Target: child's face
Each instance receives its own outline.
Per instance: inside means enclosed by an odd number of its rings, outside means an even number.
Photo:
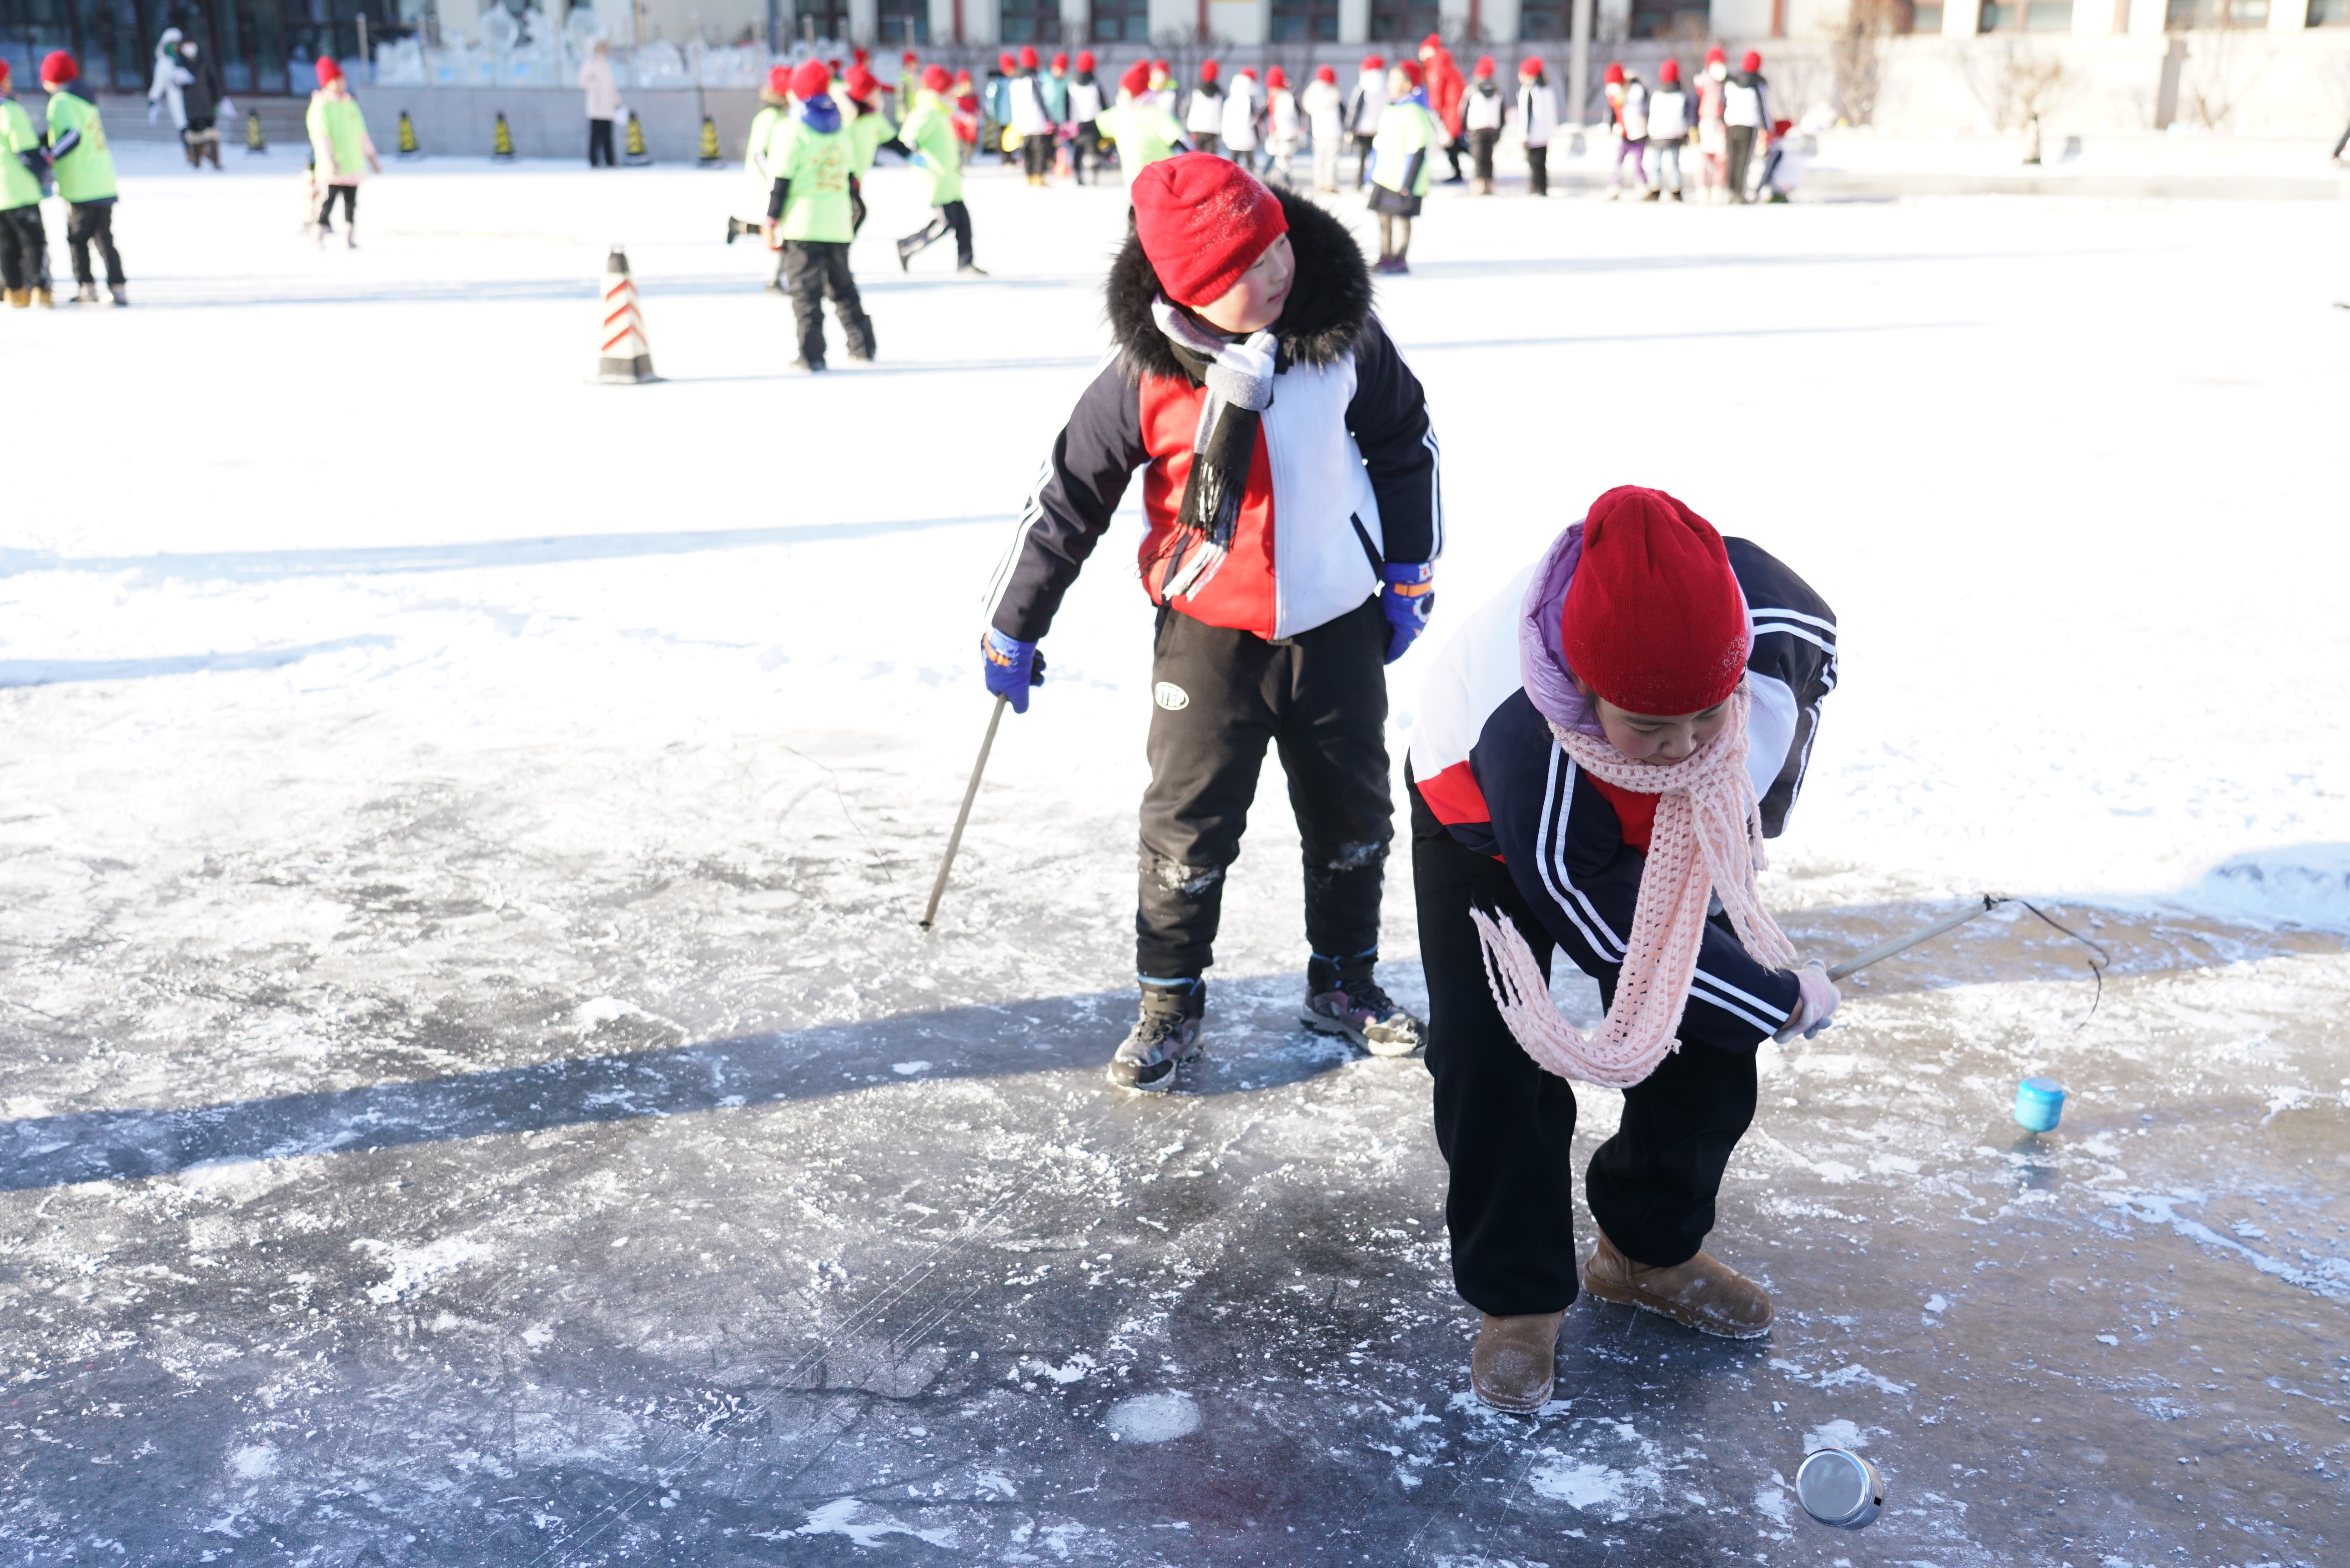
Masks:
[[[1195,307],[1199,317],[1222,332],[1244,336],[1270,327],[1280,316],[1295,276],[1294,252],[1285,233],[1270,244],[1227,294],[1208,305]]]
[[[1611,745],[1629,760],[1664,765],[1682,761],[1720,734],[1728,725],[1731,710],[1727,701],[1690,715],[1660,716],[1632,713],[1586,690],[1586,694],[1593,699],[1604,733]]]

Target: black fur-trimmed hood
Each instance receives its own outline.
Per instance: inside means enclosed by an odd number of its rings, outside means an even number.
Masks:
[[[1367,265],[1352,235],[1338,220],[1304,196],[1275,189],[1288,223],[1297,272],[1283,317],[1274,327],[1280,344],[1280,366],[1333,364],[1354,347],[1369,317],[1373,290]],[[1106,305],[1121,369],[1129,381],[1156,377],[1194,379],[1150,315],[1152,303],[1160,292],[1159,282],[1129,223],[1129,232],[1112,265],[1106,287]]]

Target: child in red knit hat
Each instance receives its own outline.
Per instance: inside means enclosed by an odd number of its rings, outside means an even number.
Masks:
[[[1386,664],[1401,656],[1426,623],[1440,528],[1437,450],[1420,386],[1372,313],[1369,272],[1346,227],[1306,197],[1273,190],[1228,160],[1188,152],[1148,165],[1132,182],[1133,226],[1108,275],[1107,308],[1118,353],[1082,396],[1022,513],[1014,545],[997,576],[983,659],[987,688],[1024,712],[1040,639],[1139,469],[1143,472],[1142,584],[1158,612],[1137,920],[1140,1015],[1109,1064],[1111,1082],[1145,1093],[1174,1087],[1179,1065],[1198,1054],[1224,878],[1235,859],[1268,741],[1279,748],[1303,843],[1308,961],[1303,1023],[1378,1054],[1406,1055],[1420,1044],[1421,1025],[1378,986],[1379,899],[1393,815],[1385,742]]]
[[[1564,1313],[1577,1295],[1571,1158],[1577,1101],[1568,1078],[1623,1090],[1622,1122],[1589,1162],[1585,1195],[1599,1232],[1579,1289],[1719,1335],[1749,1339],[1768,1333],[1775,1312],[1763,1288],[1703,1251],[1724,1169],[1756,1106],[1756,1047],[1825,1026],[1838,995],[1817,965],[1802,965],[1754,891],[1763,837],[1779,834],[1801,786],[1823,703],[1836,680],[1834,612],[1794,572],[1747,540],[1727,539],[1671,495],[1627,485],[1609,492],[1440,650],[1428,678],[1407,768],[1437,1139],[1451,1169],[1446,1210],[1457,1289],[1484,1317],[1471,1360],[1472,1389],[1490,1407],[1531,1413],[1549,1399]],[[1559,950],[1598,983],[1607,1019],[1587,1036],[1551,1008],[1545,976]]]

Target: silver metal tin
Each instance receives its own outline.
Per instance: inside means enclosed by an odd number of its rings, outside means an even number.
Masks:
[[[1860,1530],[1874,1522],[1883,1510],[1884,1490],[1880,1475],[1867,1459],[1841,1449],[1825,1449],[1809,1453],[1797,1471],[1795,1489],[1798,1500],[1808,1515],[1820,1523],[1845,1530]]]

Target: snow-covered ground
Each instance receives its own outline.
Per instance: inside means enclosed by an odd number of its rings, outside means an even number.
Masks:
[[[2069,1518],[2109,1562],[2224,1560],[2166,1444],[2192,1431],[2262,1551],[2315,1563],[2341,1546],[2337,1374],[2283,1366],[2341,1341],[2350,733],[2342,417],[2350,401],[2350,297],[2332,207],[1976,199],[1731,210],[1438,196],[1378,308],[1428,386],[1444,450],[1448,534],[1434,641],[1610,484],[1655,483],[1794,564],[1838,608],[1844,670],[1771,892],[1830,958],[1986,889],[2057,903],[2120,950],[2095,1018],[2069,945],[1992,923],[1872,982],[1845,1029],[1782,1057],[1723,1211],[1730,1250],[1781,1291],[1780,1363],[1691,1347],[1608,1320],[1569,1352],[1592,1378],[1552,1423],[1505,1429],[1447,1405],[1464,1383],[1419,1067],[1336,1061],[1284,1022],[1302,958],[1293,837],[1271,780],[1227,909],[1212,1067],[1172,1106],[1116,1104],[1097,1072],[1123,1025],[1149,639],[1127,531],[1098,555],[1045,645],[1053,680],[1002,737],[936,933],[913,929],[983,725],[978,597],[1042,453],[1103,350],[1097,282],[1125,216],[1121,192],[972,181],[983,280],[956,279],[943,246],[899,275],[887,244],[926,216],[908,172],[879,171],[857,260],[881,362],[794,379],[789,306],[760,293],[761,254],[717,243],[740,175],[430,160],[366,186],[356,253],[302,242],[290,159],[186,175],[169,149],[127,146],[119,223],[135,308],[0,317],[17,404],[0,545],[0,1556],[178,1562],[227,1548],[314,1562],[567,1561],[643,1510],[647,1560],[1181,1558],[1187,1520],[1214,1561],[1335,1559],[1351,1509],[1424,1561],[1578,1553],[1612,1532],[1639,1562],[1721,1546],[1825,1562],[1773,1485],[1835,1421],[1906,1467],[1921,1561],[2054,1561]],[[2182,1355],[2201,1327],[2321,1403],[2253,1430],[2224,1401],[2070,1361],[2099,1332]],[[2037,1290],[2058,1247],[2119,1247],[2105,1293],[2171,1293],[2147,1329],[1985,1282],[1973,1247],[2015,1242]],[[2083,1509],[2032,1456],[2058,1383],[2129,1406],[2089,1463],[2129,1505]],[[660,384],[592,385],[598,272],[615,241],[636,267]],[[2054,1065],[2077,1086],[2061,1155],[1997,1131],[2014,1075]],[[1399,993],[1417,994],[1408,863],[1395,862],[1384,939]],[[140,1524],[106,1519],[92,1463],[140,1497]],[[1424,653],[1392,670],[1399,759]],[[1228,1359],[1246,1345],[1295,1370],[1277,1386]],[[2039,1355],[2041,1390],[1974,1365]],[[2298,1211],[2292,1248],[2248,1204]]]

